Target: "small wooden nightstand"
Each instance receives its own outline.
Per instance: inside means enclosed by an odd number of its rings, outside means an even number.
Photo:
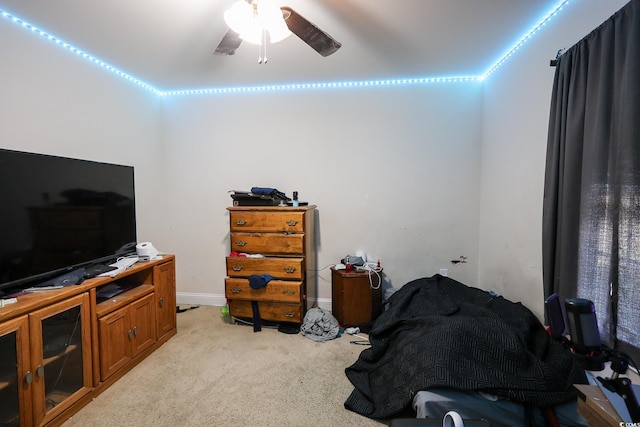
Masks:
[[[382,293],[381,284],[378,276],[373,274],[370,282],[369,272],[360,273],[354,272],[347,273],[345,270],[337,270],[331,267],[332,273],[332,314],[339,321],[342,326],[360,326],[370,324],[378,317],[382,310]]]

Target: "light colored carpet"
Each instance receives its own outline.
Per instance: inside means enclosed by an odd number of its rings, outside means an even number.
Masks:
[[[345,368],[355,362],[360,352],[368,347],[349,343],[357,337],[347,335],[320,344],[300,335],[289,335],[264,327],[261,332],[254,332],[251,326],[225,323],[219,307],[201,306],[178,315],[178,334],[171,339],[69,420],[62,426],[218,426],[222,427],[263,426],[380,426],[384,424],[359,415],[344,408],[344,402],[354,388],[343,373]]]

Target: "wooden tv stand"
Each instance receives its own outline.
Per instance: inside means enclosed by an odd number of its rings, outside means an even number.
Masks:
[[[17,302],[0,308],[0,351],[3,355],[0,365],[0,424],[27,426],[56,426],[60,425],[145,358],[176,333],[176,301],[175,256],[165,254],[162,259],[138,263],[115,277],[99,277],[87,280],[80,284],[53,290],[36,292],[18,296]],[[106,286],[114,284],[125,290],[121,293],[108,299],[97,297]]]

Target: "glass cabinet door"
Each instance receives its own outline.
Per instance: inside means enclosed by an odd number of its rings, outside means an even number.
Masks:
[[[30,383],[33,375],[28,371],[29,361],[28,322],[26,315],[0,324],[0,426],[24,426],[31,425],[31,402]]]
[[[87,294],[82,294],[46,308],[30,314],[30,327],[33,340],[38,341],[33,345],[32,364],[34,371],[34,408],[36,424],[48,421],[63,411],[85,394],[89,392],[92,386],[89,306]]]

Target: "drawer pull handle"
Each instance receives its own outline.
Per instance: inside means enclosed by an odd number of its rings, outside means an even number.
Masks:
[[[235,244],[238,246],[242,247],[248,244],[247,243],[246,241],[237,241]]]
[[[295,273],[296,269],[295,267],[285,267],[284,269],[286,273]]]
[[[241,288],[237,287],[234,287],[230,289],[231,292],[235,294],[239,293],[241,292]]]
[[[283,289],[282,294],[289,296],[292,296],[296,294],[296,291],[292,290],[284,290]]]
[[[291,318],[295,316],[295,312],[291,311],[287,312],[284,313],[284,314],[286,317]]]
[[[286,223],[287,225],[292,226],[296,226],[298,223],[298,221],[294,220],[288,220]]]
[[[236,312],[244,312],[244,308],[242,307],[235,307],[234,310]]]
[[[241,219],[237,219],[239,220],[236,220],[236,225],[241,226],[246,224],[246,220]]]
[[[241,265],[233,265],[232,268],[233,271],[241,271],[243,268],[243,266]]]

